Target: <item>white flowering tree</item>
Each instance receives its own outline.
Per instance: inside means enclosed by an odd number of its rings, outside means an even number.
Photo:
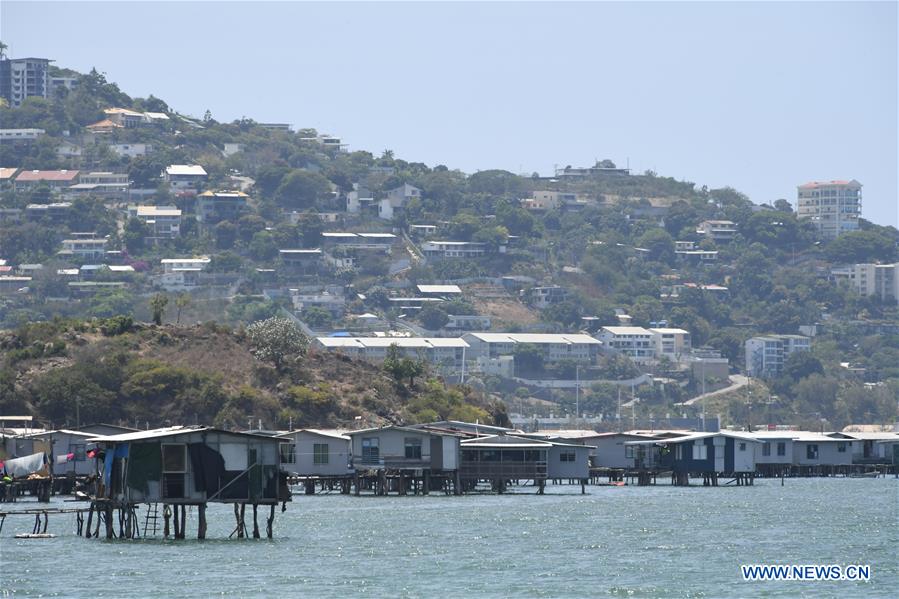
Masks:
[[[278,317],[273,317],[268,319],[256,322],[247,327],[247,334],[253,346],[253,353],[258,359],[272,362],[279,371],[285,364],[292,360],[297,360],[305,354],[309,344],[309,339],[294,322],[286,318]]]

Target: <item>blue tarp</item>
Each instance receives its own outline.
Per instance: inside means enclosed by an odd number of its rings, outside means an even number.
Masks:
[[[104,484],[108,490],[109,488],[111,478],[114,459],[119,458],[124,458],[128,456],[128,452],[129,444],[123,444],[117,446],[114,451],[107,451],[106,453],[104,465]]]

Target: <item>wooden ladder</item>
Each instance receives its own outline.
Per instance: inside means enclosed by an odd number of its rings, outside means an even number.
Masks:
[[[143,532],[143,536],[157,535],[158,529],[158,522],[159,518],[158,511],[158,503],[148,504],[147,511],[145,515],[145,522]]]

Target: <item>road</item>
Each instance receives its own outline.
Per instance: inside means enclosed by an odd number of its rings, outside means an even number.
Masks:
[[[684,402],[679,405],[686,405],[691,406],[706,399],[720,395],[742,388],[748,384],[749,380],[746,376],[735,374],[728,377],[732,384],[727,387],[714,391],[699,395]]]

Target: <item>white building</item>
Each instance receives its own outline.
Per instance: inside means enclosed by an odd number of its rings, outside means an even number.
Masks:
[[[672,360],[677,361],[689,354],[692,348],[690,332],[677,328],[651,328],[648,330],[652,333],[655,355],[656,359],[665,356]]]
[[[27,97],[38,97],[47,98],[50,90],[49,59],[28,57],[28,58],[9,59],[5,58],[0,61],[0,96],[6,99],[10,107],[19,107]]]
[[[198,194],[196,202],[196,220],[201,223],[213,223],[223,220],[236,220],[246,208],[249,197],[246,193],[239,191],[225,190],[223,191],[208,191]]]
[[[183,287],[188,287],[197,285],[199,280],[199,274],[207,268],[212,260],[207,256],[187,258],[167,258],[160,261],[164,271],[159,278],[160,285],[168,289],[175,289]]]
[[[163,171],[163,180],[168,183],[172,191],[196,191],[206,182],[208,175],[204,168],[199,165],[170,165]]]
[[[399,426],[391,426],[386,428],[358,430],[347,433],[351,440],[352,455],[354,469],[361,470],[384,468],[404,468],[437,471],[452,471],[458,469],[460,449],[460,435]]]
[[[726,220],[707,220],[700,223],[697,229],[697,234],[701,235],[718,243],[724,243],[729,242],[733,239],[737,232],[736,224],[732,221]]]
[[[602,328],[598,335],[599,340],[607,347],[618,353],[625,355],[638,362],[652,360],[655,356],[655,345],[653,332],[642,327],[626,326],[610,326]]]
[[[475,360],[482,358],[495,358],[503,356],[514,356],[516,346],[524,344],[534,345],[542,350],[544,362],[548,363],[569,360],[581,363],[594,363],[601,342],[587,334],[542,334],[470,332],[462,336],[470,347],[468,359]]]
[[[746,372],[749,376],[766,378],[779,375],[782,371],[785,363],[791,354],[800,351],[808,351],[810,347],[810,338],[799,335],[767,335],[748,339],[745,343]]]
[[[846,232],[857,230],[859,217],[861,213],[861,185],[857,180],[844,181],[810,182],[798,187],[797,218],[811,220],[823,239],[833,239]]]
[[[329,351],[335,351],[373,361],[383,361],[391,346],[396,346],[403,356],[428,362],[442,368],[445,372],[454,373],[461,371],[465,353],[469,345],[464,339],[453,338],[390,337],[317,337],[314,346]]]
[[[486,254],[486,246],[484,243],[461,241],[426,241],[421,244],[421,251],[427,258],[443,259],[470,258],[482,256]]]
[[[171,239],[179,236],[181,223],[182,211],[172,206],[130,206],[128,210],[129,216],[139,219],[149,228],[150,232],[149,238],[154,239]]]
[[[152,145],[143,143],[113,143],[108,145],[109,149],[118,156],[132,158],[144,156],[152,152],[153,148]]]
[[[383,219],[389,220],[405,208],[408,201],[421,198],[421,190],[409,184],[404,184],[396,188],[392,189],[387,192],[386,197],[378,202],[378,216]]]
[[[544,309],[564,301],[568,298],[568,290],[555,284],[551,286],[539,286],[528,289],[525,294],[526,299],[529,304],[538,309]]]
[[[835,268],[831,271],[831,275],[835,281],[846,285],[861,296],[870,297],[875,296],[884,302],[899,302],[899,263],[887,264],[876,264],[864,263]]]
[[[75,238],[62,240],[62,249],[59,254],[81,260],[102,258],[105,254],[108,240],[104,238]]]

